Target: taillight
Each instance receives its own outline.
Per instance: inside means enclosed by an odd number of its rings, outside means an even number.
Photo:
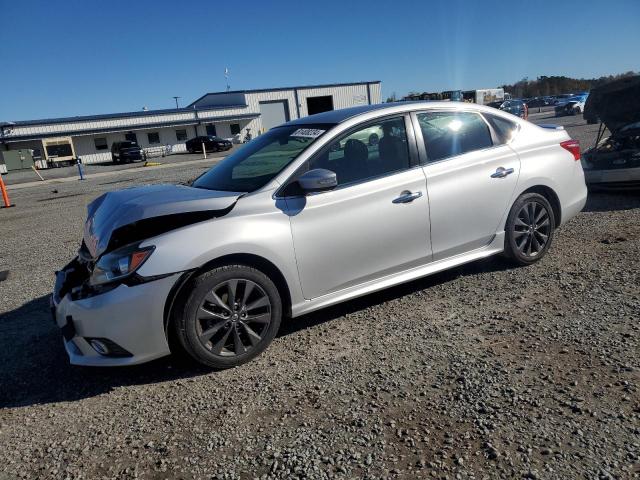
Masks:
[[[561,147],[562,147],[568,151],[574,156],[574,160],[579,161],[581,155],[579,141],[571,139],[571,140],[564,141],[560,143]]]

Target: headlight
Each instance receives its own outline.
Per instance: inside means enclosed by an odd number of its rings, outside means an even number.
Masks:
[[[151,246],[142,248],[134,244],[113,251],[102,256],[96,264],[89,280],[90,285],[95,286],[123,279],[136,271],[146,260],[151,254],[155,247]]]

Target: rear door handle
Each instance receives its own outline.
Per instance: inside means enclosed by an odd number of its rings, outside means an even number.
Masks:
[[[491,178],[503,178],[513,173],[514,173],[514,169],[512,168],[505,169],[504,167],[498,167],[495,172],[491,174]]]
[[[401,195],[393,200],[394,205],[395,204],[404,203],[409,203],[416,199],[421,197],[423,192],[419,191],[414,193],[409,191],[405,191],[400,194]]]

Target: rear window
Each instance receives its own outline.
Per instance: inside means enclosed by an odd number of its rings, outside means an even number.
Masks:
[[[416,114],[423,136],[428,162],[434,162],[473,151],[491,147],[493,144],[489,128],[480,115],[470,112],[426,112]]]
[[[513,138],[518,129],[518,125],[516,123],[499,116],[495,115],[485,114],[485,116],[492,126],[498,138],[500,144],[509,143]]]

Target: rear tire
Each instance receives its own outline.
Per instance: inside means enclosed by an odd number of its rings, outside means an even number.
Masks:
[[[261,271],[245,265],[230,265],[215,268],[196,277],[189,286],[188,293],[176,307],[175,330],[179,343],[188,355],[201,364],[217,369],[224,369],[238,366],[255,358],[267,348],[277,333],[281,322],[282,312],[281,298],[275,284]]]
[[[505,241],[505,254],[518,265],[529,265],[541,260],[551,245],[556,224],[553,209],[545,197],[537,193],[526,193],[519,197],[510,210],[505,227],[506,236]]]

